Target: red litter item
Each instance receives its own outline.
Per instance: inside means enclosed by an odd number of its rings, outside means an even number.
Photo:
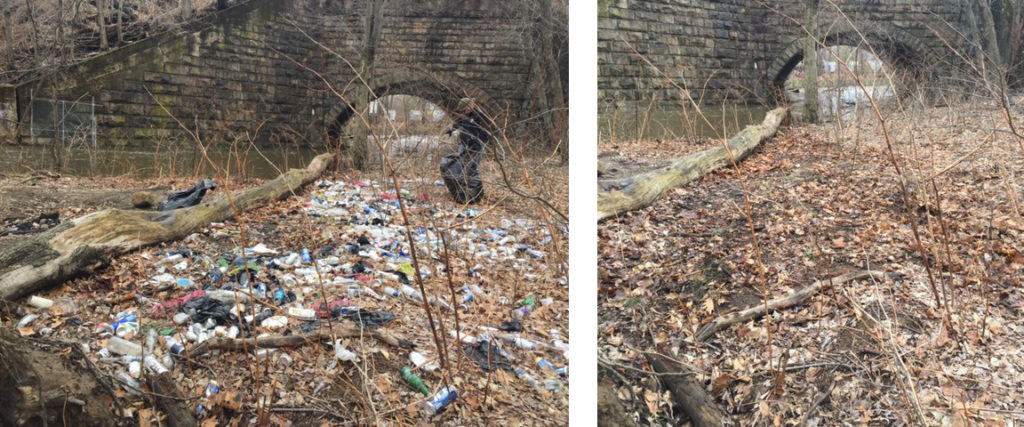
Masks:
[[[341,297],[333,297],[328,304],[326,310],[323,306],[323,299],[318,299],[313,303],[312,308],[315,310],[318,317],[325,318],[329,317],[331,313],[335,308],[342,307],[346,307],[351,305],[351,303],[347,298]]]
[[[355,274],[352,278],[355,280],[364,284],[368,284],[371,283],[372,279],[371,277],[361,273],[359,274]]]
[[[430,201],[431,198],[429,193],[424,192],[416,196],[416,198],[418,201],[426,203]]]
[[[388,192],[384,192],[380,194],[380,198],[386,200],[397,200],[398,196],[394,193],[389,191]]]
[[[206,295],[205,290],[195,290],[183,296],[157,304],[153,309],[153,313],[156,314],[165,309],[175,309],[181,306],[190,300],[202,297]]]

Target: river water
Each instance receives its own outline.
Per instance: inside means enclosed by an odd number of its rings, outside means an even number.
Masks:
[[[748,125],[760,123],[771,107],[760,105],[729,104],[702,107],[703,119],[693,108],[672,104],[647,105],[635,104],[624,108],[600,113],[598,118],[599,138],[602,142],[620,142],[641,139],[660,139],[727,138]],[[869,111],[868,93],[877,101],[890,99],[895,95],[889,86],[867,86],[868,95],[858,86],[831,88],[819,88],[820,113],[823,120],[833,120],[837,117],[847,120],[858,114]],[[793,113],[798,119],[802,116],[804,101],[803,89],[788,92],[787,96]]]

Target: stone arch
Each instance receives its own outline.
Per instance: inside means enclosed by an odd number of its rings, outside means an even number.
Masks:
[[[374,94],[377,99],[389,95],[410,95],[425,99],[441,108],[449,115],[453,113],[460,99],[467,97],[473,98],[481,109],[490,116],[499,128],[504,121],[508,110],[502,106],[492,97],[484,91],[470,84],[463,82],[455,82],[422,73],[397,73],[378,77],[379,84],[374,88]],[[333,139],[341,135],[347,122],[354,117],[354,112],[345,102],[338,100],[325,116],[328,135]]]
[[[827,46],[845,45],[850,46],[858,46],[874,53],[890,68],[906,73],[914,84],[923,80],[929,72],[930,64],[934,65],[939,56],[917,38],[910,35],[901,30],[889,27],[883,28],[861,29],[860,33],[847,26],[833,26],[822,42]],[[785,45],[779,54],[775,55],[770,67],[766,72],[767,84],[774,100],[778,103],[785,99],[783,93],[785,81],[793,70],[803,59],[803,38],[796,38]]]

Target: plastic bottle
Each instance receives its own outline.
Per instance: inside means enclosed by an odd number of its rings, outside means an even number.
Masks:
[[[412,372],[409,367],[401,367],[400,373],[403,379],[415,390],[421,393],[425,396],[430,396],[429,390],[424,384],[422,380],[419,376]]]
[[[16,323],[16,328],[21,328],[31,323],[35,320],[40,317],[39,315],[34,313],[30,313],[21,318],[17,324]]]
[[[561,385],[561,381],[557,379],[547,379],[543,381],[543,388],[549,391],[560,392],[562,388]]]
[[[441,389],[431,397],[424,402],[423,411],[426,415],[434,415],[443,410],[443,409],[457,398],[457,392],[453,386],[448,386]]]
[[[568,352],[569,350],[569,345],[561,340],[560,339],[556,339],[554,340],[553,341],[553,345],[564,352]]]
[[[538,358],[537,361],[537,365],[542,369],[553,370],[556,368],[550,362],[543,358]]]
[[[147,350],[149,353],[153,353],[155,346],[157,342],[157,333],[155,329],[151,328],[147,330],[146,342],[145,340]]]
[[[180,254],[173,254],[162,259],[154,263],[153,266],[157,266],[171,264],[176,263],[184,257]]]
[[[433,295],[432,294],[429,298],[430,303],[436,305],[453,312],[455,311],[453,307],[442,299],[440,299]]]
[[[178,340],[171,336],[165,336],[165,345],[168,351],[173,354],[180,355],[184,351],[184,347]]]
[[[170,353],[165,353],[162,359],[163,365],[164,366],[169,369],[172,369],[174,365],[174,360]]]
[[[401,289],[402,293],[411,298],[418,301],[423,302],[423,298],[421,293],[410,286],[406,284],[402,284]]]
[[[532,387],[536,387],[536,381],[523,367],[518,367],[514,369],[517,377],[525,381]]]
[[[527,350],[533,350],[537,347],[536,343],[530,340],[518,337],[514,337],[511,341],[518,347]]]
[[[401,296],[401,293],[397,290],[391,287],[385,287],[384,291],[386,295],[388,295],[397,298]]]
[[[308,248],[303,248],[301,252],[302,261],[305,263],[312,263],[311,254]]]
[[[289,307],[287,311],[288,315],[297,318],[301,320],[307,321],[316,320],[317,318],[316,310],[310,309],[306,309],[298,307]]]
[[[74,315],[78,312],[78,308],[74,300],[68,297],[62,297],[54,300],[52,305],[49,310],[50,313],[68,316]]]
[[[156,357],[151,354],[144,358],[143,362],[148,369],[153,372],[159,375],[163,373],[168,372],[168,368],[163,365]]]
[[[261,326],[269,329],[276,330],[282,328],[287,325],[289,319],[285,316],[272,316],[265,319],[261,322]]]
[[[123,384],[126,391],[137,394],[142,394],[141,388],[141,384],[133,378],[125,371],[118,371],[117,377]]]
[[[138,378],[141,374],[141,363],[138,361],[133,361],[129,363],[129,374],[134,378]]]
[[[141,355],[143,351],[142,347],[138,344],[131,342],[119,337],[115,336],[109,339],[106,347],[112,354],[125,355]]]

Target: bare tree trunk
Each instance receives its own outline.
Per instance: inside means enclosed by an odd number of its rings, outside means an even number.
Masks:
[[[29,18],[33,29],[32,37],[33,43],[33,53],[38,55],[39,51],[39,29],[38,24],[35,18],[34,7],[34,0],[26,0],[27,9]]]
[[[804,48],[804,57],[803,61],[805,73],[804,85],[805,95],[805,120],[810,123],[816,123],[819,121],[818,78],[817,33],[818,8],[819,0],[805,0],[806,6],[804,24],[809,34],[806,38]]]
[[[97,19],[97,23],[99,28],[100,42],[100,50],[107,50],[109,46],[108,45],[106,30],[105,13],[106,5],[105,0],[96,0],[97,8],[98,12]]]
[[[364,32],[361,52],[359,75],[362,81],[356,83],[352,103],[356,111],[369,121],[368,107],[371,100],[374,81],[374,70],[376,51],[380,41],[381,29],[383,22],[383,6],[384,0],[369,0],[366,5],[366,13],[364,17]],[[366,167],[367,153],[367,142],[370,130],[357,115],[353,115],[351,125],[353,140],[349,150],[349,160],[354,168],[362,170]]]
[[[116,0],[117,16],[116,22],[117,38],[117,45],[119,46],[123,45],[124,41],[123,26],[123,12],[124,0]]]
[[[7,69],[14,69],[13,35],[13,31],[10,13],[13,6],[13,0],[3,0],[2,5],[3,10],[2,10],[5,40],[5,53]]]
[[[1004,65],[1000,51],[996,31],[990,0],[982,0],[978,2],[980,13],[979,13],[981,20],[982,28],[981,28],[985,43],[985,51],[989,58],[989,63],[999,67]]]
[[[62,65],[65,63],[64,48],[64,0],[57,0],[56,22],[57,21],[55,29],[56,47],[58,59],[58,63]]]
[[[183,0],[182,3],[182,18],[187,19],[191,18],[192,12],[192,5],[191,0]]]
[[[966,31],[970,43],[973,48],[975,48],[973,53],[976,57],[977,65],[981,67],[981,63],[984,59],[984,51],[979,36],[979,25],[974,3],[973,0],[961,0],[962,7],[965,11],[966,18],[969,31]]]
[[[552,19],[553,15],[552,0],[540,0],[541,22],[542,56],[541,60],[544,66],[548,84],[547,94],[550,98],[549,104],[553,110],[555,119],[550,132],[550,144],[560,144],[560,153],[563,162],[568,161],[568,142],[567,109],[562,87],[561,76],[555,51],[553,38]]]

